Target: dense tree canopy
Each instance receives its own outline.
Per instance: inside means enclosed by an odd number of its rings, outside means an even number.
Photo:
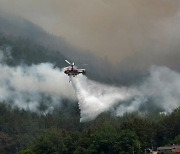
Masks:
[[[145,148],[157,147],[169,144],[180,144],[179,140],[180,130],[180,108],[176,109],[172,114],[166,115],[156,115],[156,119],[148,118],[152,115],[140,116],[136,114],[127,114],[122,117],[114,117],[107,113],[102,114],[93,121],[84,123],[79,123],[79,110],[77,106],[71,106],[63,105],[59,108],[56,108],[52,114],[40,115],[33,112],[11,107],[5,103],[0,103],[0,110],[1,114],[0,119],[0,140],[1,144],[0,149],[0,153],[18,153],[20,150],[22,154],[39,153],[132,153],[133,151],[136,153],[143,153]],[[66,116],[62,116],[65,111]]]
[[[80,117],[78,103],[74,103],[74,105],[67,100],[62,100],[61,105],[55,109],[52,113],[42,114],[33,112],[29,110],[24,110],[17,107],[12,107],[10,102],[0,102],[0,153],[8,153],[13,154],[21,152],[23,154],[32,154],[69,153],[113,153],[143,153],[146,148],[156,147],[168,144],[180,144],[180,108],[177,108],[173,113],[165,115],[161,115],[158,113],[151,113],[141,116],[136,113],[126,114],[121,117],[114,117],[108,113],[104,113],[98,116],[94,121],[83,123],[79,122]],[[59,67],[64,67],[64,57],[60,52],[52,51],[37,44],[31,40],[19,38],[8,39],[5,37],[0,37],[0,49],[3,53],[5,57],[5,62],[7,65],[14,66],[25,64],[27,65],[36,64],[43,62],[50,62]],[[39,109],[43,111],[45,106],[41,105]]]
[[[100,115],[93,121],[82,123],[79,122],[80,116],[78,103],[73,104],[66,100],[62,100],[62,105],[54,109],[52,113],[43,114],[30,111],[11,106],[11,102],[0,102],[0,154],[14,154],[18,153],[25,154],[55,154],[62,153],[66,154],[93,153],[93,154],[116,153],[126,154],[133,153],[144,153],[144,150],[148,148],[161,146],[169,144],[180,144],[180,107],[170,114],[165,115],[161,115],[158,113],[151,113],[141,116],[136,113],[126,114],[121,117],[115,117],[108,113],[104,113]],[[30,30],[34,27],[31,23],[29,28],[22,31],[22,27],[18,27],[19,23],[17,20],[17,25],[15,26],[8,22],[5,22],[5,18],[2,19],[0,30],[0,52],[3,52],[5,59],[0,63],[5,63],[9,66],[27,65],[38,64],[44,62],[49,62],[60,68],[64,67],[65,65],[63,52],[56,51],[57,48],[49,48],[42,45],[49,42],[47,39],[44,43],[40,43],[47,34],[43,34],[42,30]],[[104,68],[107,71],[98,71],[89,73],[91,78],[110,83],[110,82],[115,83],[108,78],[111,70],[108,64],[105,68],[103,67],[108,62],[100,64],[103,66],[97,69],[96,63],[89,67],[93,70],[101,70],[100,68]],[[45,107],[41,101],[42,105],[39,109],[43,111]],[[126,82],[130,83],[129,79],[125,75]],[[59,48],[63,50],[67,48],[66,44],[65,47]],[[53,46],[54,38],[51,43],[51,47]],[[106,74],[108,69],[108,75],[103,75]],[[114,82],[118,83],[119,79]],[[14,34],[18,32],[20,35]]]

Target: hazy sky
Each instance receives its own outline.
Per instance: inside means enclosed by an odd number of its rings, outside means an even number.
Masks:
[[[152,55],[165,54],[173,51],[180,40],[180,0],[0,0],[0,9],[6,10],[8,12],[16,14],[24,17],[41,26],[49,32],[66,38],[68,42],[81,48],[89,50],[100,56],[105,57],[111,61],[118,62],[137,53],[143,53],[147,56]]]

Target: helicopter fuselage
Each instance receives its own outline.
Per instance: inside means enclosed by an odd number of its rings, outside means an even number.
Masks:
[[[86,73],[85,69],[80,69],[73,67],[67,67],[69,68],[65,68],[64,73],[68,75],[69,76],[73,76],[74,77],[80,74],[86,75],[84,74]]]

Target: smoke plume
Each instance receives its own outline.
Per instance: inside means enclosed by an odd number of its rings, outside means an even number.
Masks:
[[[81,117],[80,121],[84,121],[91,120],[95,118],[101,113],[110,109],[119,102],[126,100],[128,100],[134,96],[138,94],[138,92],[132,88],[130,89],[129,89],[125,87],[118,88],[113,86],[110,86],[98,83],[94,81],[90,80],[85,77],[80,75],[78,78],[74,78],[72,81],[74,87],[79,101],[79,105],[81,112]]]
[[[165,67],[152,66],[147,77],[145,77],[142,83],[136,86],[118,87],[111,85],[102,84],[89,79],[82,75],[72,78],[72,83],[69,83],[69,79],[63,72],[63,71],[57,68],[52,64],[48,63],[44,63],[29,66],[21,65],[15,67],[11,67],[5,64],[6,57],[11,58],[10,49],[7,49],[6,56],[2,50],[0,53],[0,61],[1,59],[0,68],[0,102],[4,102],[8,103],[13,107],[17,106],[17,107],[37,112],[47,113],[53,111],[54,107],[62,104],[61,103],[62,99],[68,99],[74,102],[78,101],[81,117],[80,121],[82,122],[92,120],[96,118],[100,114],[107,111],[110,111],[117,116],[121,116],[125,113],[137,112],[150,112],[157,109],[162,112],[170,113],[171,112],[180,105],[180,73]],[[41,105],[46,106],[42,111]]]
[[[149,76],[145,78],[141,85],[134,87],[120,87],[120,88],[112,86],[104,85],[88,79],[86,77],[82,76],[73,79],[73,85],[76,91],[77,96],[79,101],[79,105],[81,112],[81,122],[91,120],[96,118],[99,114],[108,110],[112,112],[117,116],[121,116],[125,113],[129,113],[138,111],[143,112],[150,112],[153,108],[162,111],[170,113],[171,112],[180,105],[180,73],[173,71],[166,67],[159,67],[153,66],[150,71]]]
[[[37,65],[27,66],[23,66],[11,67],[1,63],[0,68],[0,101],[4,103],[4,101],[9,103],[13,106],[18,106],[19,108],[28,109],[32,111],[39,111],[39,108],[41,103],[46,106],[46,110],[43,112],[48,112],[53,110],[53,109],[56,105],[60,105],[62,99],[67,98],[71,100],[76,100],[76,98],[74,94],[74,91],[70,84],[69,85],[68,79],[63,72],[59,69],[54,67],[52,64],[48,63],[44,63]],[[3,56],[2,51],[0,55],[1,59],[1,62],[3,61]]]
[[[74,0],[76,1],[68,0],[20,0],[16,1],[8,0],[0,0],[0,10],[5,10],[7,12],[21,16],[39,25],[49,32],[65,38],[71,44],[84,49],[83,52],[90,51],[98,56],[105,57],[111,62],[116,64],[124,60],[127,61],[127,58],[133,56],[135,61],[137,62],[137,53],[142,54],[145,59],[140,59],[141,61],[139,69],[143,66],[154,64],[154,58],[159,57],[161,58],[161,65],[169,63],[176,64],[173,60],[169,60],[167,53],[171,54],[173,56],[179,54],[179,43],[180,37],[179,33],[180,19],[180,1],[178,0],[103,0]]]

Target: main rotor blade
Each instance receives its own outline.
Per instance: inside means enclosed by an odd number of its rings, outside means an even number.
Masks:
[[[67,60],[64,61],[70,65],[72,64]]]

